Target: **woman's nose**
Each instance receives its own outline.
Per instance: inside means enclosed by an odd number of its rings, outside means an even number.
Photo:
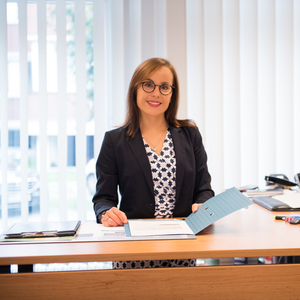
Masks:
[[[153,95],[158,96],[160,95],[160,89],[159,91],[160,87],[159,86],[155,86],[155,88],[152,93]]]

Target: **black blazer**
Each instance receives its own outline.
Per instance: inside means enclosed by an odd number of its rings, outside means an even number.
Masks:
[[[145,149],[142,139],[140,129],[133,138],[126,137],[124,128],[119,128],[111,131],[106,132],[96,166],[97,181],[96,192],[93,198],[94,208],[97,217],[101,212],[119,204],[117,187],[119,186],[119,190],[121,197],[120,210],[124,212],[129,219],[136,218],[154,218],[155,206],[155,201],[153,184],[150,164]],[[191,127],[183,127],[177,128],[170,126],[169,128],[172,136],[176,158],[176,200],[173,213],[173,217],[187,217],[191,212],[192,203],[202,203],[215,195],[210,185],[211,177],[207,168],[207,156],[202,142],[202,138],[198,129]]]

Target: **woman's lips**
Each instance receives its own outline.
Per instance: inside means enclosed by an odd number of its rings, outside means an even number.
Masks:
[[[161,103],[157,101],[148,101],[146,102],[150,105],[149,106],[153,107],[157,107],[161,105]]]

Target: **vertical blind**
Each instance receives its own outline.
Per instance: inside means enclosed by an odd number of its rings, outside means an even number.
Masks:
[[[57,139],[58,147],[58,171],[59,199],[67,199],[67,117],[67,60],[67,46],[66,37],[67,33],[66,28],[66,0],[56,1],[56,22],[58,30],[57,31],[57,102],[59,103],[58,108],[58,115],[57,119],[58,125]],[[59,216],[60,220],[65,220],[67,215],[67,201],[59,201]]]
[[[18,4],[19,8],[19,50],[20,72],[20,149],[22,154],[21,159],[21,197],[25,199],[27,198],[28,192],[27,177],[28,179],[28,75],[27,52],[27,12],[26,1],[19,0]],[[21,201],[21,211],[22,221],[26,221],[28,218],[28,207],[26,201]]]
[[[38,154],[36,163],[39,176],[40,220],[77,218],[84,220],[91,216],[91,196],[86,193],[87,136],[93,136],[93,154],[97,157],[105,131],[122,124],[125,117],[127,88],[134,69],[143,60],[156,56],[167,58],[175,65],[180,81],[180,103],[179,118],[189,118],[195,120],[202,134],[208,155],[208,163],[214,190],[218,193],[227,188],[249,184],[264,185],[264,176],[273,173],[285,173],[291,180],[300,170],[299,140],[300,84],[300,0],[294,0],[139,0],[49,1],[45,0],[29,1],[24,0],[12,1],[0,0],[0,64],[1,186],[2,228],[6,227],[9,221],[8,209],[9,205],[8,170],[10,115],[14,106],[10,106],[8,64],[10,35],[8,37],[10,5],[16,3],[18,15],[18,64],[20,113],[19,117],[21,163],[21,220],[30,220],[28,213],[28,176],[30,123],[29,100],[30,96],[28,75],[33,67],[28,64],[31,19],[27,16],[29,5],[36,4],[36,34],[38,61],[38,117],[36,121],[37,149]],[[54,136],[57,141],[57,176],[58,204],[51,198],[53,183],[49,177],[50,136]],[[56,92],[49,91],[49,70],[53,67],[49,61],[49,19],[54,19],[56,30],[52,37],[55,43]],[[70,185],[68,158],[70,135],[75,137],[75,162],[72,174],[76,177],[75,184]],[[92,64],[93,83],[89,82],[87,71],[88,36],[92,38]],[[70,75],[68,63],[71,55],[75,58],[73,99],[68,90]],[[75,214],[70,213],[69,194],[74,188],[76,193]],[[68,13],[70,6],[74,12],[73,16],[74,36],[69,32]],[[91,83],[93,94],[92,101],[88,101],[87,92]],[[56,119],[48,116],[53,106],[57,108]],[[91,24],[87,26],[88,8],[92,11]],[[69,43],[74,40],[74,54],[68,51]],[[55,8],[49,15],[49,5]],[[54,215],[48,212],[54,207]],[[72,110],[75,118],[70,117]]]
[[[46,0],[38,0],[37,3],[37,19],[38,51],[38,105],[39,109],[38,128],[39,157],[37,163],[39,167],[40,191],[40,205],[41,219],[47,221],[48,196],[47,191],[47,155],[48,149],[47,145],[48,129],[47,131],[48,123],[48,119],[47,108],[48,104],[47,85],[47,28],[46,5]],[[25,198],[22,198],[23,203]]]
[[[7,209],[8,209],[7,198],[7,190],[8,186],[7,181],[7,170],[8,148],[8,118],[7,114],[8,106],[8,85],[7,54],[7,40],[6,21],[7,17],[6,6],[6,1],[2,0],[0,2],[0,66],[1,64],[0,73],[0,88],[1,104],[0,108],[1,134],[1,151],[0,155],[1,163],[1,209],[2,216],[3,228],[5,228],[8,220]]]

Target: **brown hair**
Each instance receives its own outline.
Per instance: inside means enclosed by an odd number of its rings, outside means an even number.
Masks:
[[[188,126],[193,127],[197,127],[193,121],[187,119],[185,120],[179,120],[176,118],[178,110],[179,102],[179,86],[178,77],[176,72],[172,64],[167,60],[160,58],[151,58],[141,63],[136,69],[131,79],[128,91],[127,98],[127,112],[126,119],[124,123],[123,127],[127,128],[127,136],[133,137],[139,129],[139,109],[137,103],[137,90],[138,84],[147,79],[149,75],[157,70],[162,67],[166,67],[169,68],[173,75],[173,90],[169,107],[168,108],[165,113],[165,117],[168,124],[177,127]]]

